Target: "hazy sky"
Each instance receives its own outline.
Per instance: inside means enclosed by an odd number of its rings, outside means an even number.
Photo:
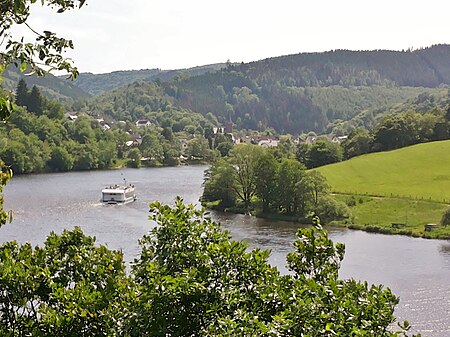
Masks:
[[[272,57],[303,52],[316,52],[338,49],[364,50],[385,49],[399,50],[424,47],[440,43],[450,43],[450,2],[446,0],[411,1],[397,0],[277,0],[230,0],[226,1],[202,0],[87,0],[87,6],[64,14],[56,14],[37,6],[28,22],[35,28],[51,30],[74,41],[75,49],[66,55],[73,59],[81,72],[103,73],[118,70],[144,69],[149,68],[176,69],[221,62],[247,62]]]

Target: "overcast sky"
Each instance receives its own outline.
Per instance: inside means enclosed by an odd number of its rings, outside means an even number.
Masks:
[[[419,48],[441,43],[450,43],[450,2],[446,0],[409,1],[399,0],[277,0],[230,0],[226,1],[198,0],[87,0],[87,6],[69,13],[57,14],[39,6],[32,13],[29,22],[34,28],[51,30],[74,41],[75,49],[66,55],[73,59],[80,72],[104,73],[119,70],[145,69],[150,68],[177,69],[222,62],[247,62],[272,57],[303,52],[318,52],[339,49],[364,50],[383,49],[400,50],[412,47]]]

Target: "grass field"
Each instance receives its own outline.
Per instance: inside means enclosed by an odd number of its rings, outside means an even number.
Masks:
[[[423,200],[430,200],[439,202],[450,203],[450,141],[439,141],[412,146],[392,151],[369,154],[353,158],[347,161],[318,168],[317,170],[325,176],[332,187],[334,193],[364,194],[376,196],[395,197]]]
[[[338,199],[346,201],[353,195],[357,202],[351,207],[353,218],[344,225],[353,228],[385,233],[391,233],[434,238],[450,238],[450,226],[436,228],[429,232],[424,231],[424,225],[430,223],[439,223],[443,213],[450,205],[450,141],[441,141],[417,145],[388,152],[382,152],[365,155],[343,162],[317,168],[327,179]],[[392,228],[392,223],[401,223],[406,225],[401,228]]]
[[[438,227],[429,232],[424,231],[424,225],[430,223],[439,224],[443,213],[448,207],[448,205],[441,203],[427,201],[380,197],[357,196],[353,196],[356,203],[350,207],[352,211],[352,218],[348,221],[336,224],[352,228],[392,234],[401,234],[420,237],[437,238],[445,239],[450,238],[450,227]],[[336,198],[347,203],[352,196],[347,195],[336,195]],[[393,228],[392,223],[399,223],[405,226],[401,228]]]

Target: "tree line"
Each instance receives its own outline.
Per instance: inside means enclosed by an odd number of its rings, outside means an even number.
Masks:
[[[408,111],[391,114],[385,116],[369,131],[364,128],[354,128],[342,141],[332,142],[328,136],[318,136],[312,132],[300,137],[300,142],[295,146],[291,143],[283,147],[290,157],[294,157],[308,168],[313,168],[342,161],[357,156],[374,152],[387,151],[426,142],[450,139],[450,106],[445,109],[434,108],[425,112]]]
[[[83,170],[97,168],[109,168],[114,166],[118,157],[118,145],[125,142],[127,138],[126,133],[120,130],[113,130],[109,132],[105,132],[97,121],[87,116],[81,116],[73,122],[64,117],[65,107],[61,104],[47,99],[41,95],[39,90],[35,85],[30,91],[23,80],[18,83],[15,98],[15,104],[11,114],[6,123],[0,124],[0,157],[16,174],[38,172],[61,171],[68,171],[74,169]]]
[[[221,158],[214,162],[205,174],[202,201],[209,206],[214,206],[220,209],[239,209],[244,212],[253,211],[267,213],[288,215],[303,219],[317,215],[325,222],[337,219],[341,219],[349,216],[349,209],[345,204],[337,201],[328,195],[329,187],[324,177],[317,171],[306,171],[306,167],[297,160],[286,158],[277,159],[272,150],[253,145],[241,144],[235,146],[230,152],[228,158]]]
[[[65,114],[67,107],[60,103],[48,99],[41,94],[37,85],[28,90],[26,81],[20,80],[16,89],[14,104],[8,114],[12,114],[5,123],[0,124],[0,158],[18,174],[61,171],[101,169],[123,166],[139,167],[144,166],[178,165],[183,155],[188,159],[192,158],[204,162],[209,161],[221,152],[226,154],[232,144],[231,139],[221,134],[216,136],[212,131],[217,122],[212,114],[205,116],[184,110],[173,109],[154,111],[148,114],[150,126],[142,128],[137,127],[129,118],[123,121],[106,121],[78,111],[70,120]]]
[[[435,108],[423,113],[409,111],[385,116],[375,128],[370,132],[363,129],[356,129],[351,132],[346,141],[342,143],[343,152],[345,158],[349,158],[366,153],[391,150],[429,141],[446,140],[450,138],[450,105],[446,110]]]

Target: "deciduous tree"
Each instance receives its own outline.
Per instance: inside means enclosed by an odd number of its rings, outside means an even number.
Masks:
[[[109,250],[104,246],[95,246],[95,239],[84,235],[79,227],[71,231],[64,231],[60,236],[53,233],[49,235],[43,247],[34,248],[28,243],[20,245],[16,242],[9,242],[0,246],[0,282],[2,286],[0,292],[0,335],[9,337],[30,336],[42,337],[47,336],[61,337],[66,336],[124,336],[122,328],[123,317],[127,308],[124,304],[133,296],[131,289],[132,284],[125,272],[125,266],[121,252]]]
[[[343,157],[342,149],[339,144],[334,143],[327,141],[322,140],[318,140],[318,141],[311,145],[309,149],[308,156],[308,168],[313,168],[333,163],[341,161]]]
[[[141,153],[138,148],[132,148],[128,153],[127,158],[128,156],[129,161],[128,162],[128,166],[132,167],[137,168],[141,166],[141,157],[142,159]]]
[[[186,153],[190,159],[197,160],[204,160],[210,157],[210,151],[209,147],[208,142],[204,137],[196,137],[189,141],[189,142],[187,146]]]
[[[255,177],[256,195],[261,199],[263,207],[263,212],[267,212],[273,206],[276,199],[276,176],[278,168],[278,164],[274,156],[268,151],[266,151],[256,158],[255,169]]]
[[[230,160],[235,171],[235,190],[238,197],[243,203],[246,208],[250,207],[250,205],[252,198],[255,194],[256,190],[256,180],[255,169],[256,159],[260,156],[263,149],[254,145],[241,144],[234,146],[230,153]]]
[[[235,176],[235,171],[231,164],[227,161],[225,159],[219,158],[205,171],[205,176],[203,185],[204,189],[202,197],[202,201],[206,202],[219,201],[219,206],[222,208],[226,208],[235,206],[236,200],[235,183],[236,185]]]
[[[350,134],[346,140],[342,144],[345,159],[347,159],[364,154],[369,152],[371,148],[373,139],[369,132],[365,130],[361,129],[357,129],[350,133]]]
[[[311,199],[314,206],[317,206],[319,201],[319,197],[323,195],[327,194],[330,188],[325,177],[318,171],[312,170],[306,174],[305,178],[305,182],[304,184],[306,188],[310,193]]]
[[[65,148],[59,147],[54,147],[51,152],[51,156],[47,163],[50,169],[51,169],[58,172],[62,172],[71,170],[73,166],[74,162],[72,155],[68,153],[68,152]]]
[[[302,181],[304,180],[306,174],[304,165],[293,159],[283,159],[279,166],[276,176],[276,194],[277,206],[280,211],[290,214],[297,214],[295,213],[303,214],[306,208],[307,192],[303,187]]]
[[[398,300],[389,289],[353,280],[339,280],[338,273],[345,249],[343,244],[334,244],[317,221],[314,228],[298,230],[293,252],[288,255],[287,262],[292,274],[283,276],[268,263],[269,252],[256,249],[249,251],[246,243],[233,241],[228,232],[224,231],[203,212],[191,205],[186,207],[179,198],[173,207],[152,203],[150,219],[157,221],[157,226],[140,241],[142,252],[132,269],[140,293],[132,305],[134,311],[125,324],[127,331],[133,336],[213,336],[217,337],[254,336],[264,337],[279,336],[364,336],[393,337],[401,335],[391,331],[394,318],[394,308]]]

